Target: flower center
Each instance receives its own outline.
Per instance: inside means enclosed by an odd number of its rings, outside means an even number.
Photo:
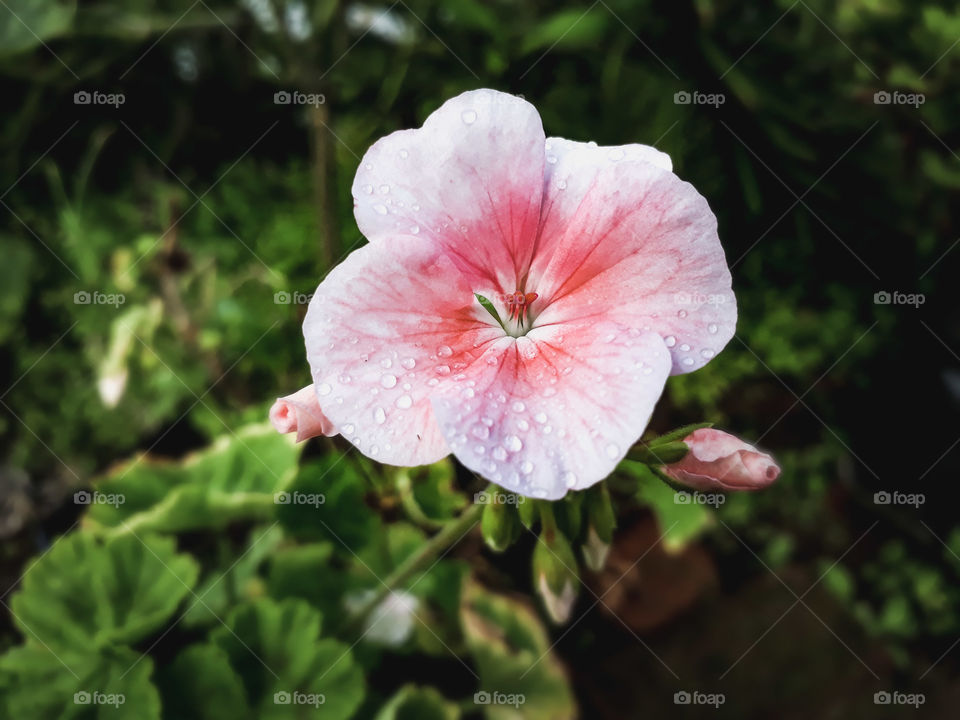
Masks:
[[[508,335],[515,337],[520,337],[524,335],[531,329],[532,319],[530,315],[530,305],[539,298],[538,293],[528,293],[518,290],[512,293],[506,294],[501,297],[507,311],[507,318],[502,320],[494,303],[482,296],[475,293],[475,297],[484,309],[492,316]]]
[[[511,336],[518,337],[524,335],[529,329],[529,307],[539,297],[537,293],[525,293],[519,290],[511,294],[506,295],[504,299],[508,312],[508,318],[504,328]]]

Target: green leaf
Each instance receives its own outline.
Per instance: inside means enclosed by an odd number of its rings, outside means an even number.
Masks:
[[[457,515],[467,504],[467,499],[454,488],[455,472],[453,464],[450,460],[445,459],[431,465],[414,468],[400,468],[397,473],[397,484],[405,510],[416,523],[433,527],[440,527]]]
[[[581,9],[571,9],[558,12],[536,26],[525,32],[520,52],[524,54],[540,49],[566,49],[587,48],[595,45],[599,41],[612,16],[598,9],[589,9],[585,12]]]
[[[332,540],[336,551],[350,554],[367,544],[375,534],[378,518],[365,502],[364,479],[354,461],[347,455],[331,454],[302,465],[289,491],[290,503],[278,505],[278,518],[289,534],[300,540]],[[322,497],[324,501],[316,503],[295,502],[299,498]]]
[[[6,0],[4,9],[0,14],[0,55],[12,55],[36,47],[68,31],[72,23],[76,11],[75,2],[71,0],[48,0],[44,3],[33,0]]]
[[[160,683],[164,699],[164,717],[170,720],[248,720],[252,718],[241,680],[231,667],[226,653],[214,645],[194,645],[181,652],[162,674]]]
[[[226,626],[212,632],[212,641],[226,652],[231,666],[241,677],[250,703],[256,710],[258,718],[277,720],[307,717],[322,717],[326,720],[347,720],[356,710],[364,698],[364,680],[362,671],[354,662],[351,649],[338,641],[320,638],[321,616],[305,602],[297,600],[278,602],[263,598],[236,609],[226,620]]]
[[[576,707],[569,683],[558,660],[552,652],[550,640],[543,626],[529,607],[505,596],[495,595],[473,581],[465,585],[461,607],[461,620],[467,645],[480,677],[479,693],[475,697],[482,700],[482,693],[498,693],[505,697],[523,698],[523,704],[518,707],[507,704],[487,704],[483,708],[489,720],[511,720],[520,717],[530,720],[563,720],[576,717]]]
[[[219,438],[213,445],[178,462],[157,461],[147,457],[137,458],[117,468],[96,482],[97,491],[124,499],[120,504],[92,503],[84,522],[94,528],[114,528],[115,532],[140,531],[176,532],[200,528],[219,528],[242,519],[267,519],[275,513],[274,494],[286,487],[294,477],[301,448],[294,443],[292,436],[280,435],[268,423],[244,427],[235,434]]]
[[[651,447],[655,447],[669,443],[681,441],[696,430],[713,427],[714,423],[710,422],[701,422],[682,426],[666,433],[646,441],[646,444]]]
[[[9,651],[0,658],[0,689],[6,685],[0,708],[6,711],[5,717],[35,720],[64,720],[74,718],[105,720],[160,720],[160,698],[151,681],[152,660],[129,650],[114,650],[108,653],[99,653],[92,649],[65,648],[54,651],[39,644],[29,643]]]
[[[21,588],[12,601],[14,620],[29,642],[34,640],[55,649],[64,648],[94,649],[120,643],[132,643],[149,635],[167,621],[197,581],[198,565],[189,555],[176,553],[174,540],[170,538],[123,536],[107,541],[98,540],[84,533],[74,533],[62,538],[27,571]]]
[[[328,625],[339,626],[346,614],[343,605],[343,598],[347,586],[345,574],[333,559],[334,548],[331,542],[282,547],[271,555],[267,581],[270,596],[280,600],[288,598],[301,598],[322,611]]]
[[[405,685],[382,707],[379,713],[375,716],[375,720],[458,720],[460,713],[459,709],[454,703],[447,701],[439,691],[431,687],[420,687],[413,685]]]
[[[650,468],[643,464],[629,461],[625,461],[618,467],[638,481],[636,497],[642,503],[650,506],[657,518],[661,530],[664,534],[662,542],[667,551],[678,551],[712,524],[711,512],[703,504],[677,502],[678,493],[659,479]],[[682,493],[678,495],[690,496]]]

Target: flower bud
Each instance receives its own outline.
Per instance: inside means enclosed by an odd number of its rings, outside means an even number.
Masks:
[[[667,476],[681,485],[704,491],[726,490],[730,491],[762,489],[775,481],[781,470],[772,457],[729,433],[709,428],[701,428],[688,435],[683,441],[691,450],[682,460],[664,466],[662,470]]]
[[[269,418],[275,429],[282,434],[296,432],[297,442],[321,435],[330,436],[336,435],[337,431],[334,426],[321,411],[316,393],[312,384],[291,395],[277,399],[269,412]]]
[[[516,540],[520,533],[520,522],[515,505],[510,503],[494,501],[484,505],[481,520],[481,530],[485,543],[496,552],[501,552],[508,548]],[[498,494],[494,494],[492,498],[496,499]]]
[[[562,534],[553,529],[548,529],[541,533],[533,554],[532,562],[534,586],[540,595],[549,616],[556,623],[561,624],[568,620],[578,593],[579,580],[576,560],[569,542]]]
[[[601,483],[586,491],[585,498],[587,527],[586,538],[581,549],[585,564],[592,570],[598,571],[603,568],[611,545],[616,521],[608,490],[605,483]]]

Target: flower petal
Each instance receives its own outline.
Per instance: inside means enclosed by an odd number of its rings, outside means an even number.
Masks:
[[[690,451],[682,460],[664,467],[662,471],[681,484],[705,491],[720,490],[757,490],[768,486],[780,476],[780,468],[772,457],[740,439],[726,432],[710,428],[700,428],[685,438],[684,442],[690,447]]]
[[[598,162],[596,148],[571,148],[559,157],[545,190],[541,233],[528,287],[541,294],[544,309],[536,324],[605,316],[634,327],[659,333],[671,351],[673,374],[689,372],[705,365],[732,338],[736,321],[736,305],[725,257],[717,235],[717,222],[707,203],[692,186],[649,161],[626,159],[616,162]]]
[[[514,292],[530,258],[538,229],[544,165],[544,135],[540,118],[534,106],[515,96],[490,90],[475,90],[450,99],[428,117],[421,129],[397,131],[375,143],[363,157],[352,187],[357,221],[362,233],[374,243],[383,235],[412,234],[429,239],[447,252],[474,283],[474,289],[491,288],[499,292]]]
[[[307,354],[322,409],[342,434],[368,456],[395,465],[431,464],[450,452],[434,418],[429,395],[459,367],[481,353],[485,342],[504,334],[477,302],[461,274],[437,245],[415,237],[384,237],[359,249],[331,271],[315,292],[303,325]]]
[[[484,356],[464,370],[460,384],[444,386],[434,401],[437,419],[451,448],[463,464],[489,480],[523,495],[553,499],[561,497],[570,489],[584,489],[608,476],[645,428],[670,370],[670,356],[659,335],[639,332],[614,322],[561,323],[532,330],[521,338],[504,337],[487,345]]]

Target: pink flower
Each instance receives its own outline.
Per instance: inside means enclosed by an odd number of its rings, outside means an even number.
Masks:
[[[669,156],[642,144],[609,147],[545,137],[536,108],[517,96],[479,89],[451,99],[429,117],[421,129],[396,132],[374,143],[361,162],[352,189],[358,226],[369,242],[332,270],[315,292],[304,323],[307,356],[323,411],[362,453],[386,463],[405,466],[432,463],[453,452],[465,466],[491,481],[524,495],[555,499],[572,489],[583,489],[605,478],[642,434],[668,375],[697,370],[726,345],[736,327],[735,301],[715,219],[703,197],[672,173]],[[491,301],[499,321],[481,305],[477,295]]]
[[[680,461],[664,467],[663,471],[680,484],[700,490],[758,490],[770,485],[779,477],[780,469],[772,457],[729,433],[709,428],[695,430],[682,441],[690,447],[690,452]]]
[[[314,385],[305,387],[293,394],[276,400],[269,412],[269,418],[275,429],[281,433],[297,432],[297,443],[319,435],[331,436],[337,434],[335,427],[321,410]]]

